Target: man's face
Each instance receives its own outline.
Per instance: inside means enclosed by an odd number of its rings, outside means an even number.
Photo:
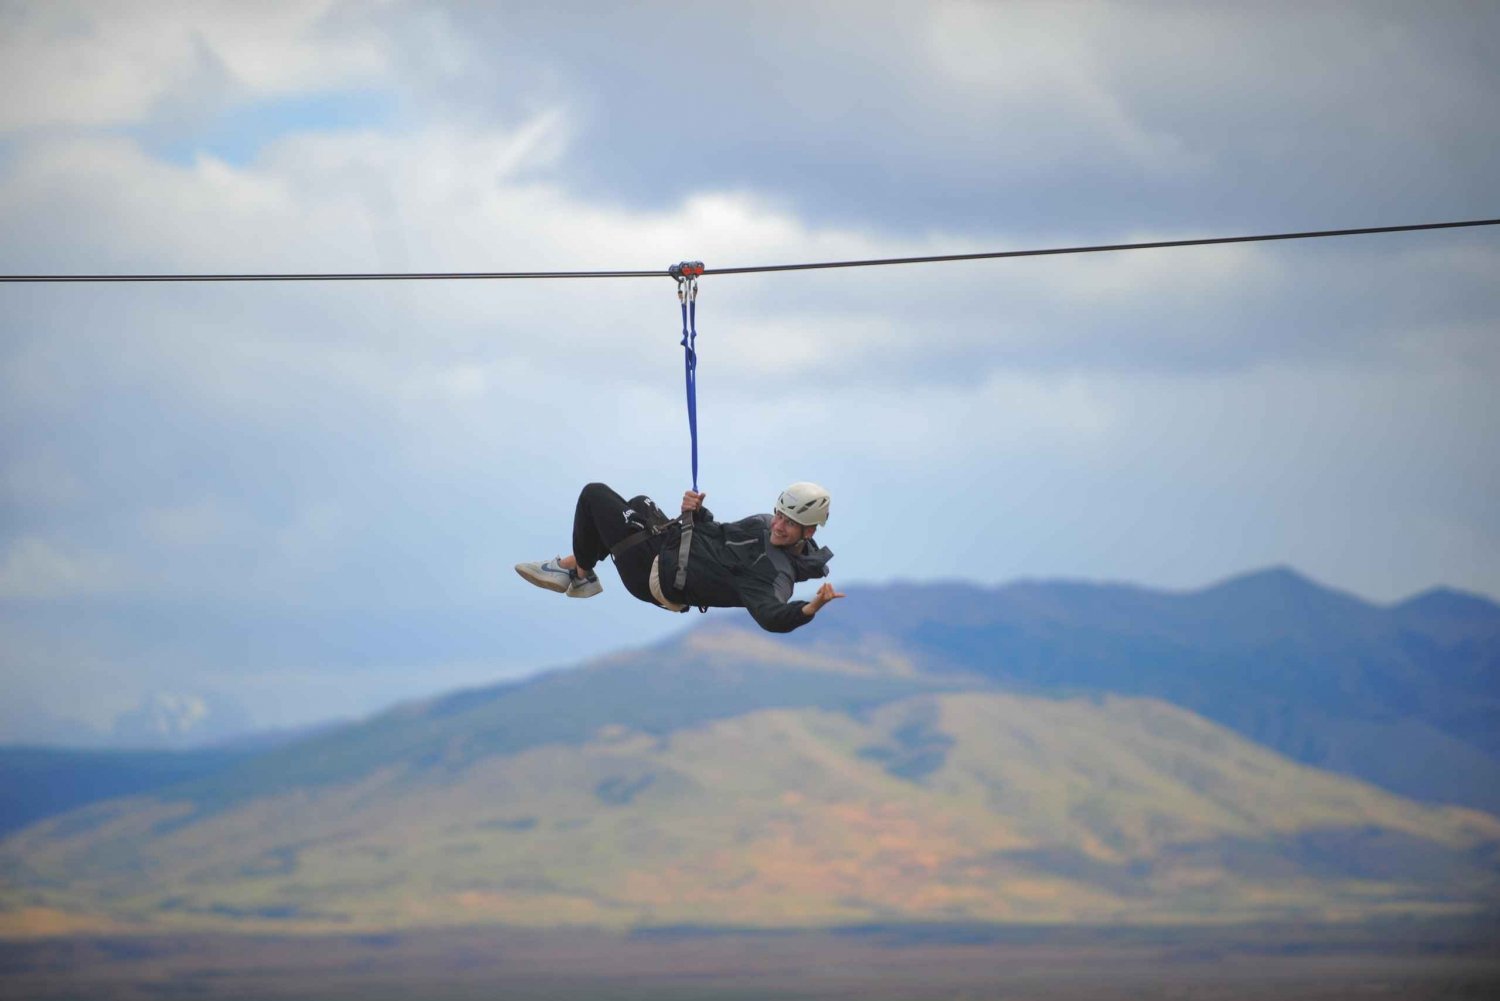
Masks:
[[[778,511],[774,514],[771,529],[771,543],[776,546],[783,547],[795,544],[812,534],[815,529],[805,527],[788,518]]]

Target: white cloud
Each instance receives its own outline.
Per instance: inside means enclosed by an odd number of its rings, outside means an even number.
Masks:
[[[122,581],[112,559],[102,554],[87,552],[66,544],[57,544],[41,538],[26,536],[11,541],[0,556],[0,599],[54,599],[91,595],[118,589]]]
[[[282,95],[365,83],[377,79],[388,64],[386,45],[334,0],[291,0],[265,5],[249,5],[231,0],[140,0],[117,4],[65,2],[7,4],[0,17],[0,130],[62,126],[111,126],[142,122],[165,103],[179,112],[207,89],[243,99]]]
[[[1153,133],[1129,108],[1107,70],[1111,49],[1120,45],[1120,31],[1131,32],[1106,6],[1081,4],[949,2],[931,5],[929,18],[920,37],[929,74],[921,83],[931,87],[934,79],[942,82],[941,102],[963,102],[1007,136],[1007,147],[1016,159],[1031,161],[1034,168],[1043,169],[1051,152],[1074,152],[1072,143],[1057,144],[1061,135],[1098,138],[1131,159],[1145,165],[1180,166],[1186,163],[1179,139],[1168,133]]]

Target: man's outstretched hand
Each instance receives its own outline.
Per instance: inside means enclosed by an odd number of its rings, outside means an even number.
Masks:
[[[814,597],[803,606],[803,614],[809,617],[813,616],[826,604],[833,600],[846,597],[843,593],[836,591],[831,583],[825,583],[818,590]]]
[[[681,511],[684,513],[700,510],[707,493],[689,491],[684,492]]]

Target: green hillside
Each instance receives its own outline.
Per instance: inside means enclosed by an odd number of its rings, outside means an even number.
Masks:
[[[833,689],[796,701],[785,692],[736,713],[711,693],[717,683],[738,684],[731,651],[720,648],[696,698],[662,696],[656,715],[589,710],[570,722],[534,720],[524,741],[507,728],[484,729],[504,697],[427,704],[307,745],[325,750],[359,746],[329,767],[304,747],[302,773],[289,764],[215,779],[166,794],[104,803],[45,821],[0,842],[0,933],[95,927],[312,931],[483,924],[631,926],[693,924],[779,927],[901,921],[1218,922],[1274,918],[1349,920],[1392,914],[1464,913],[1495,899],[1500,882],[1500,819],[1468,809],[1420,805],[1358,782],[1295,763],[1188,712],[1157,701],[1123,698],[1057,700],[987,691],[898,693],[910,680],[898,660],[874,669],[840,661],[792,666]],[[553,680],[640,686],[650,673],[631,660]],[[476,713],[463,727],[441,721]]]

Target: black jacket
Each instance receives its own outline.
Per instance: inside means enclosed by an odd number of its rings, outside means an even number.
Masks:
[[[728,523],[716,522],[706,510],[698,511],[692,529],[685,587],[679,591],[675,585],[682,526],[670,526],[660,553],[659,576],[664,597],[683,604],[712,607],[745,607],[760,626],[771,632],[787,633],[811,621],[802,611],[805,601],[790,601],[794,583],[826,576],[833,553],[826,548],[815,548],[809,540],[795,552],[770,545],[771,516],[763,514]]]

